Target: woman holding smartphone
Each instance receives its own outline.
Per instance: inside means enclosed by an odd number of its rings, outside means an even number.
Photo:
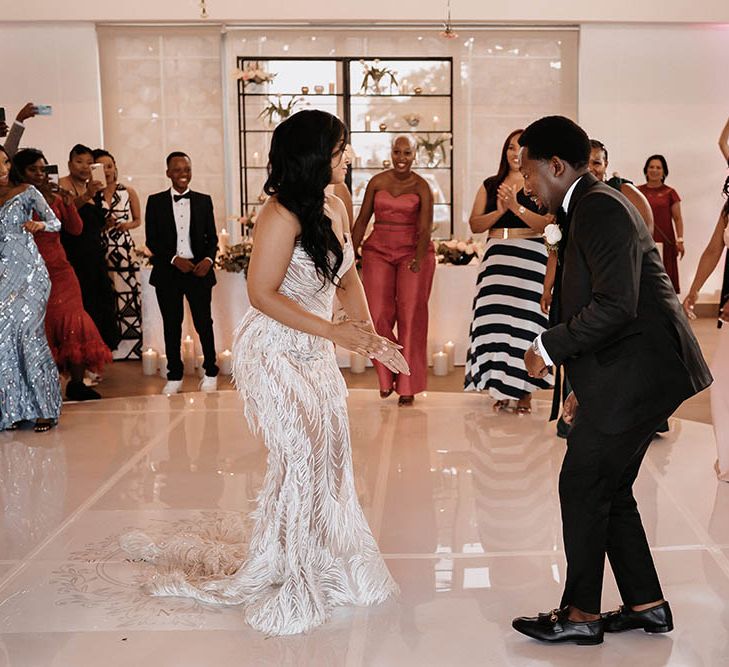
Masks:
[[[33,235],[39,251],[45,262],[51,282],[51,289],[45,317],[45,330],[50,348],[59,371],[69,376],[70,380],[66,386],[66,397],[70,400],[91,400],[100,398],[99,393],[83,384],[86,369],[100,375],[105,365],[112,360],[110,350],[104,343],[93,321],[84,309],[81,291],[77,277],[67,258],[58,234],[40,230]],[[20,179],[39,190],[61,223],[62,229],[67,235],[78,236],[82,233],[83,223],[73,202],[73,196],[69,191],[52,186],[46,170],[47,162],[42,152],[35,149],[23,149],[14,156],[13,164]]]
[[[59,180],[62,187],[72,193],[75,205],[83,222],[83,231],[77,236],[61,231],[61,238],[67,257],[76,274],[82,293],[84,309],[91,317],[106,345],[112,350],[116,350],[121,337],[118,323],[116,297],[108,274],[102,234],[106,223],[104,210],[101,205],[101,192],[106,185],[92,176],[93,152],[86,146],[78,144],[71,149],[68,163],[69,175]]]

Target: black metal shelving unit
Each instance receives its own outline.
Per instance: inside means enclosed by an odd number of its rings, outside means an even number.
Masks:
[[[448,172],[449,191],[447,201],[435,203],[438,208],[448,207],[450,215],[449,235],[453,235],[454,221],[453,196],[453,59],[448,57],[426,57],[422,58],[395,56],[391,57],[381,56],[377,58],[382,62],[441,63],[447,66],[448,93],[425,92],[417,93],[388,92],[380,93],[353,92],[351,84],[353,76],[352,68],[359,66],[361,59],[370,64],[375,58],[371,56],[357,57],[312,56],[308,57],[283,56],[279,57],[239,56],[237,60],[239,68],[243,70],[251,63],[261,63],[268,72],[275,72],[277,62],[321,62],[336,63],[336,74],[337,82],[341,81],[341,89],[331,93],[327,91],[320,93],[247,91],[243,81],[238,79],[239,170],[241,215],[246,215],[252,207],[259,205],[259,192],[253,189],[250,182],[252,176],[266,170],[264,158],[260,164],[252,164],[249,155],[249,139],[264,134],[271,134],[273,130],[260,127],[249,127],[247,99],[289,97],[302,98],[316,108],[318,100],[336,100],[337,112],[354,137],[367,135],[376,136],[410,133],[416,135],[446,134],[450,135],[444,164],[435,167],[417,166],[416,171],[425,173]],[[433,98],[447,100],[447,128],[420,129],[413,127],[394,129],[352,129],[352,106],[364,100],[403,100]],[[352,165],[346,181],[352,187],[352,173],[373,174],[385,167],[374,165]]]

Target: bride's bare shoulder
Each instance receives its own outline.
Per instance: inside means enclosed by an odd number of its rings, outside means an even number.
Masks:
[[[261,208],[256,220],[256,229],[264,226],[273,227],[282,231],[292,231],[297,235],[300,231],[300,224],[296,216],[282,204],[278,200],[275,195],[268,198]]]

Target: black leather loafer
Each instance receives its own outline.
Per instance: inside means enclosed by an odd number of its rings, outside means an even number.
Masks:
[[[637,629],[642,629],[647,633],[665,633],[673,630],[673,622],[672,613],[668,602],[664,602],[659,605],[643,611],[633,611],[623,606],[616,610],[602,614],[605,632],[614,633]]]
[[[512,627],[519,632],[531,638],[545,642],[558,643],[574,643],[580,645],[597,645],[603,642],[604,632],[602,619],[584,622],[576,622],[568,620],[568,608],[553,610],[547,613],[541,613],[536,617],[519,617],[513,620]]]

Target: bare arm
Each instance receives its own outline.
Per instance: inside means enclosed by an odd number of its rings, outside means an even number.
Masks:
[[[677,240],[679,239],[683,239],[684,227],[680,206],[680,202],[676,201],[671,207],[671,213],[676,230],[677,242],[677,248],[680,258],[683,258],[685,251],[685,246],[683,240]]]
[[[506,208],[497,198],[497,210],[485,214],[487,199],[487,194],[485,188],[482,184],[477,192],[474,202],[469,220],[469,224],[470,228],[473,233],[481,233],[491,228],[502,216],[506,212]]]
[[[134,189],[127,187],[128,191],[131,215],[132,218],[129,222],[123,223],[123,228],[128,230],[138,228],[141,224],[141,208],[138,195]]]
[[[543,293],[540,302],[541,309],[544,314],[548,314],[551,306],[553,289],[555,281],[557,265],[557,252],[548,252],[547,264],[543,288]]]
[[[720,135],[719,140],[719,146],[723,156],[725,160],[729,163],[729,117]]]
[[[376,177],[370,180],[366,188],[365,195],[358,215],[352,230],[352,242],[356,253],[358,251],[363,241],[367,226],[374,211],[374,202]]]
[[[621,192],[636,208],[639,212],[652,236],[654,229],[654,220],[652,210],[647,199],[639,189],[632,184],[624,182],[621,186]]]
[[[431,244],[431,234],[433,222],[433,216],[434,204],[432,192],[427,182],[421,178],[418,184],[418,193],[421,203],[418,222],[418,238],[415,256],[410,265],[411,270],[417,272],[423,259],[426,255]]]
[[[708,243],[701,256],[694,279],[687,295],[683,302],[684,309],[690,317],[695,317],[693,310],[698,296],[698,292],[715,269],[722,255],[725,246],[723,236],[727,221],[725,217],[720,215],[719,219]]]

